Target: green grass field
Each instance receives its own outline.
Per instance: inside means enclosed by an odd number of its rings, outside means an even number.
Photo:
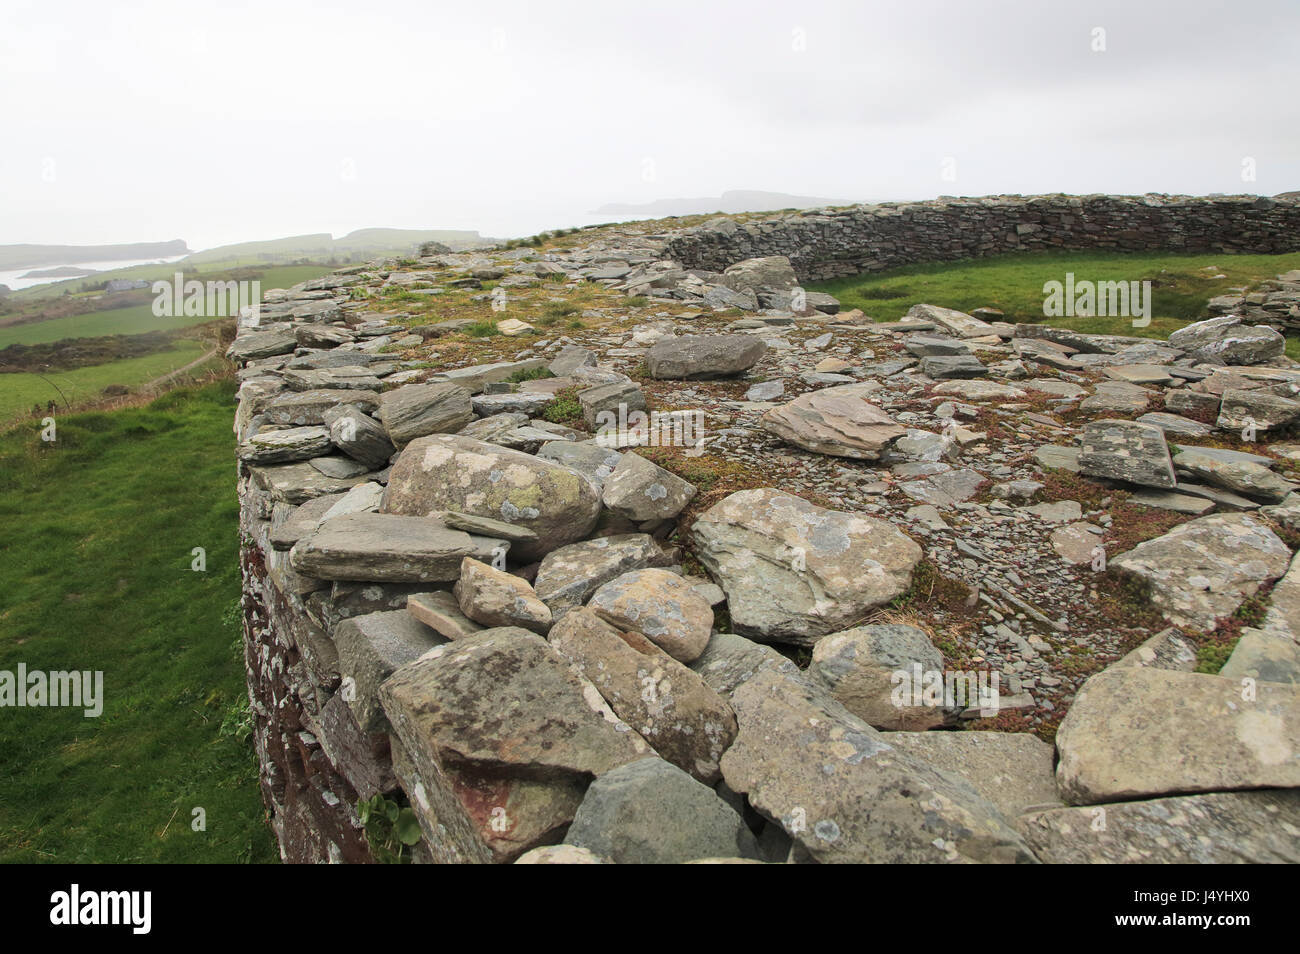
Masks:
[[[43,444],[33,424],[0,434],[0,670],[103,670],[105,703],[102,716],[87,719],[79,708],[8,708],[0,710],[0,862],[266,862],[279,857],[261,805],[254,754],[244,726],[246,699],[239,648],[237,507],[233,463],[233,382],[225,381],[198,389],[174,391],[144,408],[59,417],[56,443]],[[206,549],[206,572],[191,570],[194,547]],[[195,807],[206,812],[206,831],[191,830]]]
[[[859,276],[811,285],[808,289],[827,292],[839,298],[844,309],[857,308],[879,321],[898,320],[914,303],[928,303],[967,311],[984,306],[999,308],[1012,322],[1043,322],[1088,333],[1103,333],[1162,338],[1191,321],[1205,317],[1206,301],[1235,287],[1248,286],[1300,266],[1300,252],[1281,255],[1197,255],[1064,252],[1058,253],[998,256],[986,259],[911,266],[868,277]],[[1152,324],[1136,329],[1127,317],[1065,317],[1046,319],[1043,313],[1044,283],[1052,279],[1064,283],[1066,272],[1073,272],[1077,281],[1152,281]],[[1300,342],[1289,341],[1289,355]],[[1223,273],[1222,280],[1209,277]]]
[[[175,348],[154,354],[66,371],[54,371],[41,375],[30,373],[0,374],[0,424],[28,414],[35,402],[44,407],[49,400],[56,400],[61,410],[65,399],[74,405],[97,397],[104,388],[113,384],[135,387],[183,367],[201,356],[209,346],[195,340],[185,339],[178,341]]]
[[[119,334],[136,334],[153,331],[169,331],[211,321],[213,316],[161,317],[154,315],[151,303],[94,312],[32,323],[0,327],[0,348],[13,344],[39,344],[68,338],[91,337]],[[287,266],[266,269],[260,281],[262,293],[278,287],[288,287],[331,271],[326,266]],[[169,278],[175,273],[172,269],[154,278]],[[169,266],[150,266],[155,269]]]
[[[136,334],[153,331],[170,331],[212,321],[212,317],[156,317],[149,304],[53,319],[34,323],[0,327],[0,348],[13,344],[39,344],[70,338],[83,338],[122,334]]]

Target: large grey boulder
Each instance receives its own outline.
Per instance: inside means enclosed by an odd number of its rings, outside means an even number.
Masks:
[[[581,608],[570,613],[553,627],[547,639],[601,694],[617,716],[639,733],[663,758],[710,786],[720,779],[719,760],[736,735],[736,721],[729,705],[696,674],[638,633],[621,633],[589,609]]]
[[[1029,813],[1018,820],[1017,826],[1042,862],[1059,864],[1251,864],[1300,863],[1300,840],[1293,834],[1300,830],[1300,791],[1293,790],[1228,792],[1180,796],[1112,804],[1059,808]]]
[[[1296,489],[1295,485],[1275,473],[1267,466],[1243,455],[1231,455],[1213,448],[1182,447],[1173,459],[1173,466],[1199,480],[1254,498],[1277,504]]]
[[[753,366],[766,353],[767,347],[760,337],[746,334],[723,335],[688,335],[664,338],[654,344],[645,355],[652,378],[659,379],[696,380],[726,377],[741,374]]]
[[[619,463],[604,482],[602,500],[605,506],[615,513],[639,523],[675,518],[695,495],[697,489],[693,485],[632,451],[622,454]]]
[[[385,393],[381,396],[378,414],[392,442],[400,448],[417,438],[432,434],[455,432],[475,418],[469,391],[452,383],[406,385]]]
[[[1179,348],[1198,361],[1211,364],[1228,365],[1254,365],[1278,356],[1284,352],[1285,340],[1282,335],[1265,326],[1247,326],[1236,316],[1223,316],[1193,323],[1171,334],[1167,343],[1172,347]]]
[[[812,452],[864,460],[877,460],[889,445],[908,433],[882,410],[866,399],[879,387],[874,383],[844,385],[808,392],[785,404],[767,411],[760,420],[760,426],[780,439]]]
[[[1258,390],[1230,389],[1223,392],[1216,426],[1227,430],[1241,431],[1251,427],[1258,433],[1286,428],[1300,418],[1300,401],[1283,397]]]
[[[910,584],[912,571],[923,553],[917,544],[888,523],[862,515],[828,510],[776,489],[766,488],[735,492],[702,514],[691,528],[698,557],[727,595],[731,620],[737,632],[770,641],[811,645],[823,636],[854,624],[872,610],[904,592]]]
[[[1210,514],[1175,527],[1166,534],[1143,543],[1109,561],[1112,568],[1135,574],[1151,583],[1151,600],[1174,624],[1204,630],[1213,629],[1219,618],[1231,615],[1244,600],[1255,593],[1261,585],[1286,573],[1291,555],[1289,548],[1262,522],[1244,514]]]
[[[677,864],[705,858],[726,857],[760,858],[757,842],[737,812],[715,792],[675,766],[661,759],[645,758],[614,769],[592,783],[565,838],[565,844],[589,849],[594,855],[622,864]]]
[[[1176,486],[1177,481],[1163,431],[1156,425],[1122,420],[1091,421],[1084,427],[1079,465],[1083,474],[1104,477],[1156,488],[1169,489]]]
[[[664,569],[648,568],[628,572],[600,586],[587,604],[598,616],[622,630],[640,633],[676,660],[688,664],[700,655],[709,639],[713,620],[713,611],[708,601],[683,577]]]
[[[610,710],[594,687],[575,673],[566,660],[537,635],[516,628],[496,628],[441,646],[394,672],[380,688],[382,706],[393,728],[394,767],[407,793],[437,861],[508,861],[533,848],[556,841],[574,817],[590,779],[652,752],[645,742]]]
[[[798,284],[798,278],[787,256],[769,256],[747,259],[727,267],[723,273],[722,281],[725,286],[735,291],[752,291],[756,293],[762,290],[782,289],[787,290],[795,288]]]
[[[400,582],[450,581],[456,579],[463,559],[476,551],[469,534],[442,526],[433,521],[412,517],[366,512],[343,515],[324,521],[312,532],[297,542],[290,552],[291,564],[298,572],[321,579]]]
[[[947,710],[946,705],[915,705],[912,692],[896,692],[923,678],[924,674],[944,673],[944,658],[924,632],[916,627],[902,624],[879,624],[857,627],[829,635],[817,641],[807,673],[810,680],[822,686],[849,711],[877,729],[921,731],[944,724]],[[968,703],[974,707],[978,702],[972,698]],[[900,673],[907,679],[895,678]]]
[[[1300,786],[1300,687],[1260,682],[1247,687],[1239,679],[1142,667],[1111,667],[1090,678],[1080,690],[1059,728],[1057,779],[1062,796],[1071,804],[1089,804],[1180,793]]]
[[[722,772],[729,788],[746,796],[753,807],[782,826],[787,834],[821,863],[925,863],[1034,862],[1034,856],[1001,813],[967,783],[891,746],[889,733],[879,733],[816,688],[771,668],[762,667],[729,697],[740,727],[737,739],[722,757]]]
[[[595,525],[601,506],[597,491],[585,477],[560,465],[527,454],[456,435],[439,434],[415,439],[405,448],[392,468],[381,509],[389,513],[423,516],[440,511],[452,511],[499,520],[528,529],[537,534],[537,541],[513,544],[511,554],[521,560],[537,559],[549,551],[586,536]]]

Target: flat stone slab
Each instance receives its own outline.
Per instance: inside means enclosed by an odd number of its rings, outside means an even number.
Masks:
[[[731,694],[740,732],[721,760],[724,780],[763,814],[778,821],[795,841],[821,863],[1022,863],[1034,861],[1033,855],[1002,814],[964,781],[890,745],[891,733],[880,733],[795,676],[762,667]]]
[[[997,333],[993,326],[970,315],[952,309],[926,304],[918,304],[911,307],[905,316],[905,320],[930,322],[957,338],[972,338],[985,336]]]
[[[322,523],[314,532],[299,541],[290,552],[291,563],[297,571],[320,579],[336,580],[411,582],[450,581],[458,577],[462,559],[477,552],[469,535],[423,518],[364,512],[345,515]]]
[[[1247,628],[1243,632],[1232,654],[1218,674],[1224,678],[1243,679],[1247,678],[1267,682],[1300,686],[1300,646],[1289,635],[1263,629]]]
[[[1218,455],[1206,453],[1207,449],[1188,447],[1182,447],[1173,459],[1174,466],[1192,476],[1228,490],[1271,503],[1278,503],[1297,487],[1271,470],[1266,464],[1245,460],[1224,459]]]
[[[760,420],[760,426],[780,439],[815,453],[867,460],[877,460],[886,447],[907,433],[892,418],[866,398],[880,387],[875,382],[837,386],[806,393],[786,404],[766,412]]]
[[[738,632],[773,641],[810,645],[826,634],[846,628],[907,589],[922,548],[887,522],[862,515],[825,509],[773,488],[735,492],[701,515],[692,526],[697,556],[727,595],[732,624]]]
[[[1149,412],[1138,417],[1137,422],[1158,427],[1167,435],[1190,437],[1203,437],[1213,433],[1213,428],[1209,425],[1177,415],[1160,412]]]
[[[1060,804],[1054,774],[1054,748],[1032,734],[983,731],[958,732],[891,732],[885,738],[889,745],[925,763],[962,779],[1011,820],[1031,808]]]
[[[462,639],[481,631],[485,628],[464,615],[460,608],[457,599],[448,591],[435,591],[427,593],[412,594],[407,597],[406,608],[410,615],[448,640]]]
[[[492,629],[437,647],[393,673],[380,690],[385,711],[413,758],[448,759],[507,772],[524,770],[536,778],[561,775],[599,776],[615,767],[651,754],[649,746],[611,711],[591,684],[577,675],[562,656],[538,635],[511,627]]]
[[[1227,792],[1031,812],[1017,821],[1017,828],[1042,862],[1060,864],[1246,864],[1300,863],[1300,841],[1294,834],[1300,830],[1300,790]]]
[[[1188,494],[1170,491],[1150,490],[1141,490],[1130,494],[1129,502],[1160,509],[1197,516],[1203,515],[1214,509],[1215,504],[1212,500]]]
[[[1057,732],[1057,784],[1067,803],[1088,804],[1183,793],[1300,786],[1300,687],[1260,682],[1253,685],[1253,698],[1246,697],[1240,679],[1143,667],[1111,667],[1090,678],[1080,690]]]
[[[651,376],[658,379],[696,380],[735,376],[751,368],[768,349],[760,337],[744,334],[726,335],[688,335],[664,338],[653,345],[645,355]]]
[[[1157,365],[1143,364],[1132,364],[1121,366],[1111,366],[1104,369],[1106,376],[1113,379],[1141,385],[1162,385],[1168,383],[1174,379],[1167,369]]]
[[[935,380],[956,379],[968,379],[984,377],[988,374],[988,368],[973,355],[940,355],[921,358],[920,364],[922,373]]]
[[[1219,618],[1231,615],[1247,597],[1254,594],[1261,584],[1284,575],[1291,560],[1291,551],[1264,523],[1244,514],[1213,514],[1187,522],[1110,560],[1110,567],[1139,575],[1151,583],[1151,601],[1176,625],[1205,630],[1213,629]]]
[[[944,509],[950,508],[973,497],[987,479],[977,471],[965,469],[943,472],[921,480],[909,481],[899,485],[899,489],[905,494],[913,499]]]
[[[957,380],[944,382],[933,389],[932,393],[957,396],[969,401],[1018,400],[1028,397],[1028,393],[1020,388],[996,382],[983,380]]]
[[[1081,472],[1086,475],[1097,476],[1163,489],[1175,488],[1177,481],[1163,431],[1154,425],[1122,420],[1091,421],[1084,427],[1079,461]]]

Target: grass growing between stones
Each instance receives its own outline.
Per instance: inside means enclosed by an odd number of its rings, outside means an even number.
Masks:
[[[1077,281],[1152,281],[1154,316],[1189,321],[1202,316],[1205,300],[1235,287],[1248,286],[1300,266],[1300,253],[1263,255],[1136,253],[1073,252],[1016,254],[967,261],[909,266],[867,277],[860,275],[815,285],[840,299],[845,308],[857,307],[878,320],[898,320],[914,303],[922,301],[966,310],[986,306],[1001,309],[1010,321],[1043,321],[1044,282],[1064,280],[1066,272],[1073,272]],[[1058,323],[1114,322],[1132,328],[1127,318],[1076,318],[1061,318]],[[1151,328],[1112,333],[1153,335]],[[1079,326],[1080,332],[1106,333]]]
[[[1188,323],[1205,317],[1207,300],[1238,287],[1248,287],[1300,266],[1300,253],[1264,255],[1072,252],[1003,255],[977,260],[909,266],[867,277],[862,275],[810,285],[808,289],[830,293],[840,300],[844,309],[858,308],[878,321],[898,320],[918,301],[968,312],[975,308],[992,307],[1003,311],[1007,321],[1046,323],[1086,333],[1162,338]],[[1064,283],[1067,271],[1073,273],[1076,281],[1152,281],[1152,320],[1149,326],[1135,329],[1129,317],[1043,317],[1044,283],[1052,280]],[[1288,339],[1288,355],[1300,357],[1300,339]]]
[[[0,585],[6,597],[0,616],[0,670],[103,670],[104,708],[98,719],[71,708],[0,708],[0,862],[266,862],[278,858],[273,838],[265,823],[247,722],[247,704],[240,656],[238,542],[231,420],[234,384],[228,381],[170,393],[142,408],[59,416],[56,443],[44,444],[33,424],[0,435]],[[206,550],[206,572],[191,570],[195,546]],[[206,831],[191,830],[195,807],[206,813]]]

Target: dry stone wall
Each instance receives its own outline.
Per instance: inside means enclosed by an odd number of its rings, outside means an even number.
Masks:
[[[805,211],[741,224],[721,218],[668,239],[665,253],[688,267],[720,271],[743,259],[786,255],[803,282],[815,282],[909,265],[1029,251],[1081,250],[1280,253],[1300,248],[1300,205],[1296,201],[1253,196],[1196,197],[1178,196],[1049,195],[1028,197],[1005,196],[857,206],[843,209]]]
[[[239,367],[238,436],[246,663],[263,793],[285,861],[355,863],[404,858],[433,863],[1299,861],[1300,571],[1290,569],[1300,516],[1291,428],[1300,422],[1300,373],[1275,330],[1221,315],[1157,341],[996,322],[919,302],[904,322],[877,325],[822,295],[791,311],[795,283],[900,264],[1038,248],[1169,248],[1269,252],[1296,247],[1297,206],[1272,200],[1046,196],[872,206],[657,233],[604,229],[550,250],[423,251],[418,261],[369,263],[267,296],[256,322],[243,322],[229,354]],[[1048,472],[1082,474],[1167,526],[1112,561],[1145,583],[1160,630],[1098,617],[1095,551],[1125,515],[1071,499],[1042,499]],[[689,461],[745,465],[746,484],[714,494],[653,461],[645,429],[605,426],[652,407],[693,407],[667,416]],[[390,304],[426,295],[507,309],[495,328],[509,345],[484,361],[439,343],[471,328],[471,319],[409,322]],[[968,664],[1007,676],[1000,698],[896,697],[897,672],[948,672],[957,632]],[[1206,631],[1272,585],[1271,604],[1218,676],[1199,673],[1191,633]],[[509,310],[512,294],[559,306],[596,288],[604,295],[568,333],[534,328]],[[1041,731],[1068,709],[1054,746],[1025,731],[945,731],[1008,714]],[[900,616],[946,580],[965,580],[961,625],[945,604]],[[1218,446],[1251,427],[1253,453]],[[573,406],[558,423],[549,412],[558,396]]]

